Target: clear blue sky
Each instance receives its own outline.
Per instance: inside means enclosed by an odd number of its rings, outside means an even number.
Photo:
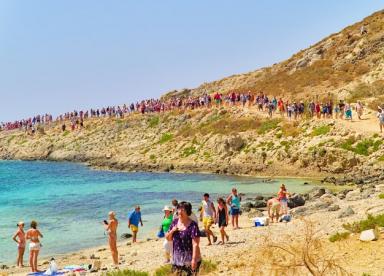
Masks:
[[[280,0],[248,1],[218,0],[202,1],[158,0],[148,1],[110,0],[69,0],[61,1],[43,0],[37,1],[0,0],[0,121],[19,119],[39,113],[49,112],[56,115],[62,112],[85,108],[121,104],[150,97],[158,97],[166,91],[187,87],[192,88],[204,82],[215,80],[232,74],[250,71],[286,59],[299,50],[307,47],[321,39],[383,8],[383,1],[339,0],[318,1],[298,0],[294,1]]]

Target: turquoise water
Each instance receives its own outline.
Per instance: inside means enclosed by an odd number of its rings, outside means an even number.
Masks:
[[[148,236],[154,236],[162,218],[161,208],[165,205],[169,205],[172,198],[191,201],[195,210],[203,193],[208,192],[215,199],[219,196],[225,196],[229,194],[231,187],[236,186],[241,193],[245,193],[246,197],[257,193],[266,194],[275,193],[278,189],[279,184],[283,181],[291,192],[304,192],[312,187],[303,185],[304,179],[276,179],[271,182],[265,183],[262,179],[256,178],[198,174],[144,173],[128,173],[92,170],[83,165],[71,163],[41,162],[9,161],[0,161],[0,263],[11,263],[16,257],[16,244],[10,239],[16,230],[16,223],[21,220],[25,221],[27,230],[32,219],[38,220],[40,229],[43,234],[41,255],[52,257],[56,255],[94,246],[106,244],[106,239],[101,222],[107,218],[107,212],[114,209],[120,222],[119,234],[127,232],[127,214],[135,204],[141,204],[144,227],[140,230],[139,237]]]

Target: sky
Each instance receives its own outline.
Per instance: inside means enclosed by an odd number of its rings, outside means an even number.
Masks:
[[[128,103],[142,99],[157,98],[166,92],[176,89],[197,87],[201,84],[235,74],[251,71],[286,59],[297,52],[383,8],[383,1],[339,0],[310,1],[306,0],[243,0],[197,0],[191,1],[169,0],[156,1],[104,0],[70,0],[62,1],[40,0],[0,0],[0,122],[26,118],[37,114],[50,113],[54,115],[69,111]]]

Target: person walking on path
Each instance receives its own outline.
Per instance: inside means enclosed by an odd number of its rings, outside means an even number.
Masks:
[[[228,197],[226,201],[226,202],[230,207],[230,211],[232,219],[232,225],[234,229],[239,229],[238,220],[238,218],[240,214],[240,208],[241,196],[239,196],[236,188],[232,188],[232,192]]]
[[[201,262],[201,256],[199,242],[200,244],[200,233],[198,225],[196,222],[190,219],[192,212],[192,205],[188,202],[183,201],[178,204],[177,210],[178,214],[178,218],[173,221],[166,235],[166,239],[173,242],[172,261],[172,272],[176,275],[189,275],[187,276],[197,275]]]
[[[213,203],[209,198],[209,194],[205,193],[203,197],[202,204],[202,216],[204,229],[207,235],[208,241],[208,246],[212,245],[211,239],[211,235],[213,239],[214,244],[217,240],[217,237],[215,236],[210,228],[214,223],[216,220],[216,211]]]
[[[384,124],[384,109],[379,106],[378,109],[377,117],[379,121],[380,132],[382,133],[383,132]]]
[[[16,232],[13,237],[13,239],[17,244],[18,249],[17,264],[18,267],[23,267],[23,258],[25,250],[26,242],[24,230],[24,222],[19,222],[17,225],[18,228]]]
[[[138,204],[133,211],[129,214],[128,219],[128,228],[131,230],[132,234],[132,242],[135,243],[137,242],[137,235],[139,227],[139,222],[141,226],[143,226],[140,209],[140,207]]]
[[[37,223],[36,221],[32,221],[30,226],[32,227],[26,232],[26,240],[30,240],[29,246],[30,254],[29,261],[32,272],[39,272],[37,266],[37,261],[39,252],[41,248],[41,246],[39,238],[43,238],[43,236],[39,230],[37,228]]]
[[[109,217],[109,221],[104,221],[104,227],[108,234],[108,240],[112,257],[113,262],[115,266],[119,266],[118,259],[117,240],[117,233],[118,221],[115,216],[115,212],[111,211],[110,211],[108,215]]]
[[[225,243],[225,237],[228,243],[229,237],[226,232],[225,229],[228,225],[229,220],[228,215],[228,209],[224,199],[220,197],[217,201],[218,203],[217,213],[216,216],[218,225],[220,229],[221,239],[220,245]]]

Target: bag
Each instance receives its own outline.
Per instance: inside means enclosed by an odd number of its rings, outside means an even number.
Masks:
[[[164,238],[165,236],[165,234],[162,228],[157,234],[157,237],[160,238]]]

